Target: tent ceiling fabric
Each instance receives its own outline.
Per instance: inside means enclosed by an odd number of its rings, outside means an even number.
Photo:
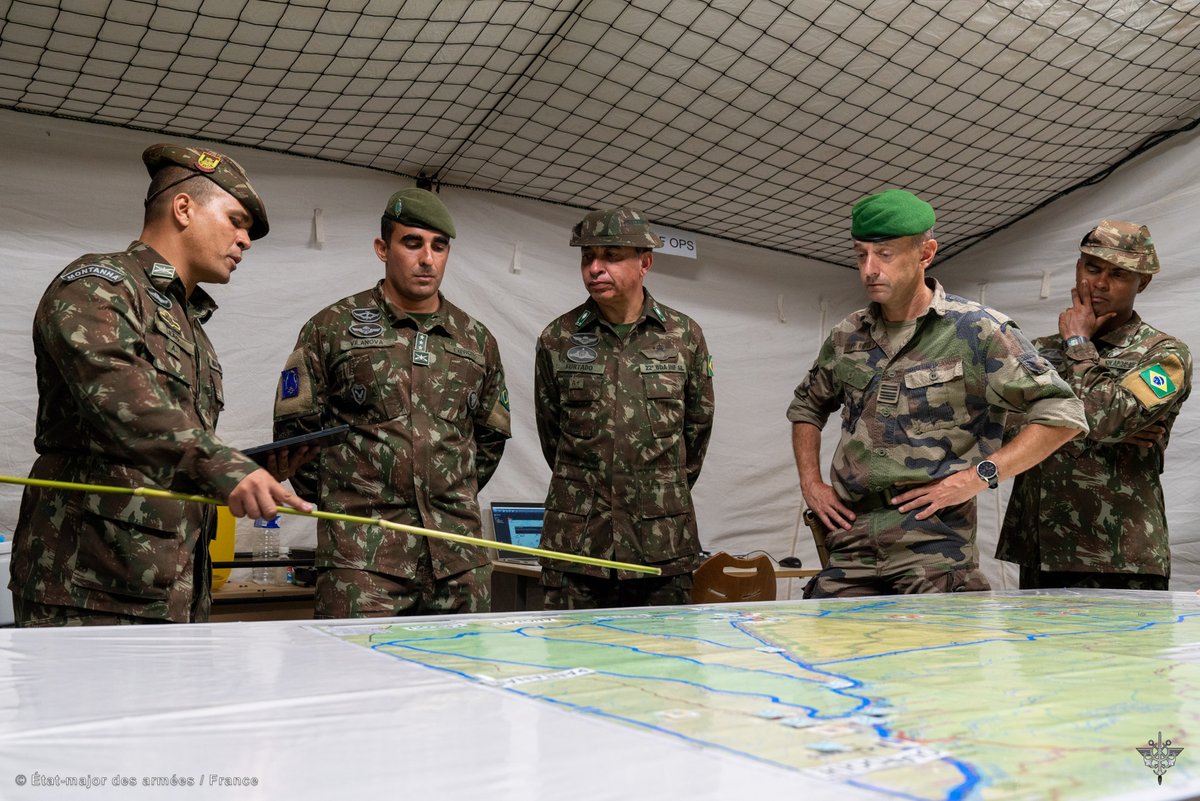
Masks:
[[[857,0],[782,2],[771,0],[477,0],[450,2],[363,0],[0,0],[0,107],[294,153],[467,187],[589,208],[631,203],[660,223],[843,265],[852,264],[847,237],[849,207],[860,196],[892,186],[909,187],[936,205],[943,253],[954,253],[1106,170],[1164,135],[1194,125],[1200,103],[1200,17],[1195,2],[1028,0]]]

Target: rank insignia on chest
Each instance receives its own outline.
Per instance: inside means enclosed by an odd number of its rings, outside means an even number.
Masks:
[[[352,317],[357,321],[363,323],[367,323],[378,322],[381,318],[381,311],[376,308],[356,308],[351,310]]]
[[[362,383],[356,383],[351,386],[351,395],[354,401],[360,406],[365,404],[367,397],[367,389]]]
[[[182,328],[177,320],[164,308],[158,308],[158,316],[173,330],[177,333],[182,333]]]
[[[300,381],[298,368],[293,367],[282,371],[280,383],[280,396],[282,400],[297,397],[299,394],[299,389]]]
[[[1164,370],[1158,364],[1145,369],[1139,373],[1140,377],[1158,398],[1163,398],[1174,393],[1177,389],[1174,383]]]
[[[597,351],[590,347],[581,345],[569,349],[567,353],[567,358],[572,362],[580,364],[587,364],[595,361],[597,357]]]
[[[172,300],[166,295],[154,287],[146,287],[147,294],[156,304],[165,309],[171,309],[173,305]]]
[[[881,382],[877,396],[877,402],[881,404],[893,405],[898,403],[899,398],[900,386],[898,382]]]
[[[428,345],[428,335],[422,332],[416,335],[412,357],[412,363],[415,365],[428,366],[430,363],[430,355],[427,349]]]

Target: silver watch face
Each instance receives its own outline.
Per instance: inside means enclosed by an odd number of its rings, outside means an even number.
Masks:
[[[998,476],[998,469],[995,463],[989,460],[984,460],[978,464],[976,470],[980,478],[990,483]]]

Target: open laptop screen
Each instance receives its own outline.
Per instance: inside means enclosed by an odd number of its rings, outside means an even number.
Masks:
[[[494,532],[496,541],[535,548],[540,546],[544,513],[544,505],[540,503],[496,502],[491,505]],[[498,555],[502,558],[534,558],[510,552],[502,552]]]

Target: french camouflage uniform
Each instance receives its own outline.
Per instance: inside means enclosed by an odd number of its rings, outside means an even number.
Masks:
[[[323,447],[319,456],[291,479],[299,494],[329,512],[380,518],[397,523],[478,537],[482,530],[477,494],[494,473],[510,433],[509,403],[497,342],[487,329],[440,295],[440,310],[419,322],[386,299],[382,280],[372,289],[348,297],[317,313],[304,325],[280,379],[275,405],[275,436],[281,438],[345,423],[352,427],[345,441]],[[323,520],[318,523],[317,569],[317,615],[321,617],[391,614],[387,594],[406,596],[419,604],[401,612],[490,610],[490,559],[483,548],[378,527]]]
[[[217,306],[199,287],[188,296],[173,267],[148,245],[136,241],[124,252],[84,256],[71,264],[49,285],[36,310],[33,329],[39,399],[35,445],[38,454],[30,478],[128,487],[152,487],[224,498],[257,467],[249,458],[223,445],[214,434],[223,405],[222,372],[204,325]],[[209,505],[154,498],[26,488],[13,543],[10,586],[23,621],[35,624],[69,624],[92,612],[93,622],[146,621],[205,621],[210,603],[209,539],[215,531],[215,510]]]
[[[889,505],[890,498],[916,486],[935,482],[986,459],[1001,446],[1007,412],[1025,412],[1030,423],[1085,428],[1081,403],[1009,318],[984,306],[946,293],[936,279],[925,279],[934,293],[927,312],[918,319],[910,341],[900,349],[892,345],[878,303],[851,315],[834,327],[788,409],[788,420],[822,428],[830,415],[840,407],[843,432],[832,463],[832,487],[857,517],[850,531],[838,528],[827,533],[829,562],[805,592],[809,595],[986,590],[989,585],[978,568],[975,499],[920,520]]]
[[[691,490],[698,477],[710,436],[714,413],[711,359],[700,327],[686,316],[657,302],[645,290],[642,311],[627,336],[622,337],[591,299],[548,324],[538,340],[535,362],[536,419],[542,451],[553,472],[547,496],[542,545],[550,549],[662,568],[663,576],[652,580],[638,573],[543,559],[543,579],[548,598],[570,592],[570,585],[599,587],[613,577],[622,585],[635,578],[639,593],[614,594],[612,599],[627,598],[628,604],[678,602],[690,587],[690,574],[702,560]]]
[[[1083,401],[1090,428],[1089,436],[1069,442],[1037,466],[1017,477],[1000,535],[996,557],[1021,565],[1022,586],[1101,586],[1109,588],[1166,589],[1170,573],[1169,539],[1161,479],[1170,431],[1191,389],[1192,363],[1189,349],[1182,341],[1147,324],[1134,312],[1130,320],[1116,329],[1067,346],[1058,334],[1037,339],[1034,343]],[[1154,274],[1160,269],[1147,228],[1132,223],[1104,220],[1082,242],[1080,250],[1135,273]],[[1150,448],[1121,443],[1124,439],[1156,423],[1167,430]]]

